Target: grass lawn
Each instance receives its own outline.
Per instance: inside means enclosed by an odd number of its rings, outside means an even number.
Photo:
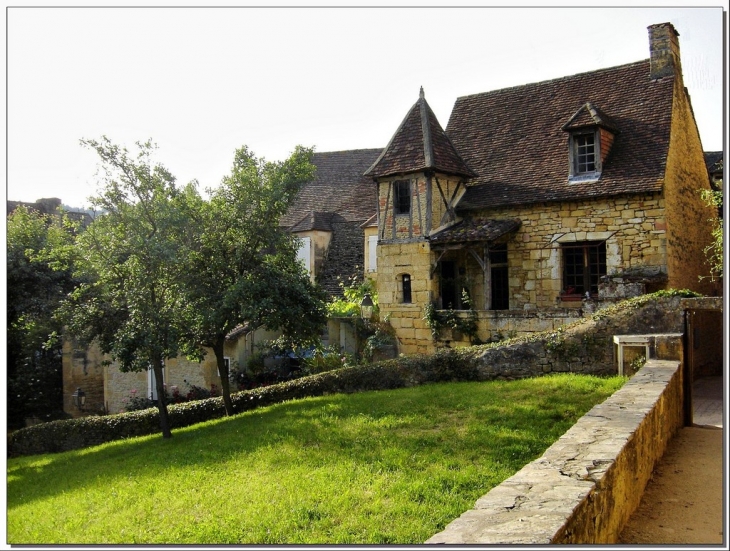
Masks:
[[[7,468],[7,541],[12,544],[242,544],[267,543],[408,544],[423,542],[473,505],[476,499],[537,457],[584,413],[618,389],[625,379],[566,374],[511,382],[445,383],[398,390],[321,397],[285,403],[178,430],[169,441],[153,435],[66,453],[10,459]]]

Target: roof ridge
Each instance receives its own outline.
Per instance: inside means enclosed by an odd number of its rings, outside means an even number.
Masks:
[[[522,88],[551,83],[555,83],[587,75],[594,75],[600,73],[633,66],[637,66],[641,64],[650,62],[649,57],[647,59],[615,66],[577,73],[540,81],[531,82],[492,90],[459,96],[456,99],[456,101],[463,99],[511,91]],[[647,71],[647,80],[649,80],[649,74]]]
[[[431,132],[427,110],[428,107],[425,98],[423,87],[421,85],[419,96],[418,104],[420,104],[419,109],[419,113],[421,121],[421,125],[423,134],[423,145],[425,166],[431,169],[434,165],[434,161],[433,146]]]

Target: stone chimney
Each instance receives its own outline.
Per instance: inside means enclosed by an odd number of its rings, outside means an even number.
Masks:
[[[679,44],[678,38],[679,34],[671,23],[663,23],[649,26],[650,58],[650,78],[653,79],[676,75],[681,77],[681,70]]]

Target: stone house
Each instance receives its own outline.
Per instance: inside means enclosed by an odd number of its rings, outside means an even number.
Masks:
[[[440,346],[466,345],[470,342],[464,332],[446,327],[434,338],[424,318],[430,308],[462,318],[476,317],[476,335],[481,341],[558,328],[601,303],[665,288],[689,288],[709,295],[718,292],[711,282],[698,278],[708,272],[702,248],[709,243],[712,210],[702,202],[699,191],[710,188],[710,180],[688,93],[682,79],[678,34],[670,23],[649,26],[650,59],[621,66],[457,98],[445,131],[430,108],[422,91],[385,148],[315,153],[316,177],[304,187],[281,224],[301,239],[300,259],[311,276],[333,296],[340,294],[339,282],[353,275],[377,281],[381,317],[387,317],[395,330],[400,353],[430,352]],[[69,342],[64,355],[64,390],[66,410],[75,414],[70,395],[80,385],[98,409],[119,412],[132,390],[147,394],[154,385],[148,374],[120,374],[91,351],[77,350]],[[169,360],[165,376],[168,387],[192,384],[209,388],[219,380],[212,354],[201,364],[181,359]],[[225,349],[231,365],[245,366],[257,343],[275,336],[244,325],[232,332]],[[333,319],[323,333],[323,341],[348,350],[355,338],[348,320]]]
[[[698,277],[708,272],[702,248],[709,242],[711,209],[702,202],[699,191],[710,188],[701,142],[682,77],[678,33],[670,23],[649,26],[650,59],[577,75],[457,98],[445,131],[440,125],[422,92],[379,157],[367,171],[377,187],[377,216],[367,224],[366,231],[377,234],[377,279],[381,314],[388,316],[399,338],[400,353],[430,352],[440,345],[469,344],[463,332],[443,330],[434,339],[424,317],[427,307],[476,316],[478,340],[487,341],[513,335],[556,328],[599,303],[667,288],[687,288],[707,294],[716,292],[711,283]]]

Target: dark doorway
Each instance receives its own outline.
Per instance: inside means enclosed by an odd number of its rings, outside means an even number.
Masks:
[[[706,310],[697,309],[685,311],[685,363],[684,380],[685,402],[685,425],[693,425],[693,413],[695,409],[693,389],[699,386],[706,390],[712,391],[711,386],[717,386],[717,393],[721,398],[723,385],[723,316],[721,310]],[[697,384],[701,379],[703,384]]]

